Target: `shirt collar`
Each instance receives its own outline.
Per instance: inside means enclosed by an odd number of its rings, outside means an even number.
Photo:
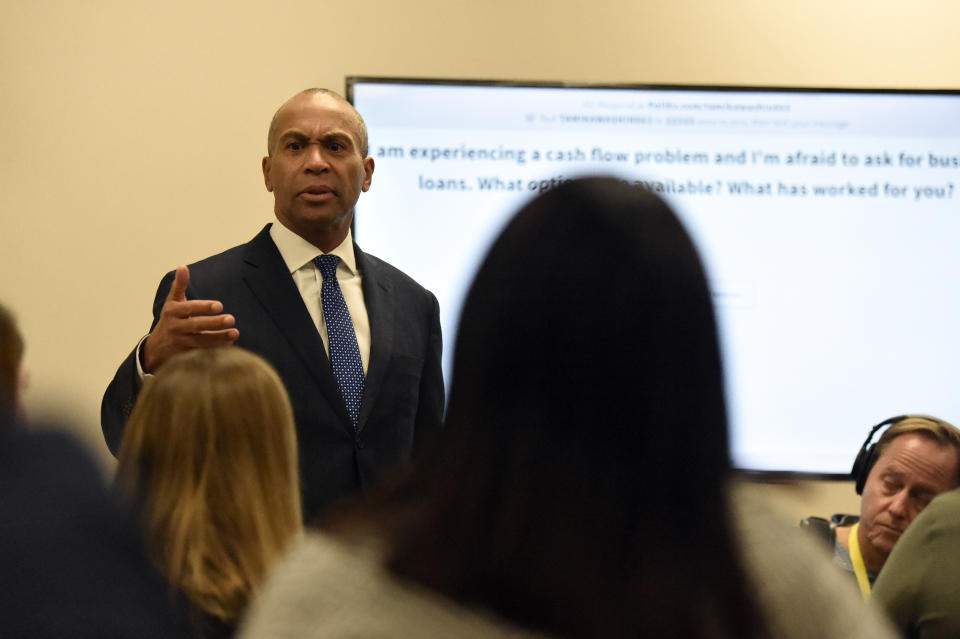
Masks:
[[[271,225],[270,234],[291,274],[310,263],[319,255],[324,254],[318,248],[280,223],[276,222]],[[348,232],[342,243],[328,253],[340,257],[343,263],[353,275],[357,274],[356,263],[352,239],[352,231],[348,228]]]

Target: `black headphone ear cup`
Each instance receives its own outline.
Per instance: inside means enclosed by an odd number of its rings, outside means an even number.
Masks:
[[[857,495],[862,495],[866,481],[871,470],[876,461],[877,453],[877,445],[874,443],[865,448],[860,451],[854,464],[853,473],[856,482],[855,487]]]

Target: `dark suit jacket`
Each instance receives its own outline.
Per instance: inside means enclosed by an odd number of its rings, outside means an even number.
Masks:
[[[367,486],[388,467],[409,457],[416,444],[440,429],[444,400],[438,303],[433,295],[400,271],[354,246],[371,328],[371,351],[356,434],[337,386],[320,335],[269,232],[269,224],[250,242],[191,265],[187,298],[221,300],[225,312],[235,316],[240,335],[237,344],[265,357],[277,370],[291,397],[297,426],[305,519],[309,522],[342,497]],[[136,371],[136,349],[124,360],[106,391],[101,408],[102,427],[107,444],[116,455],[123,431],[141,384]],[[174,278],[173,271],[164,277],[155,296],[153,326],[156,322]]]

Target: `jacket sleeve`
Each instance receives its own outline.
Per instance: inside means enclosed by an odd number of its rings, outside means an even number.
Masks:
[[[113,379],[108,386],[104,394],[101,405],[101,426],[106,443],[113,456],[117,455],[125,426],[143,384],[138,370],[137,362],[139,343],[120,365]],[[157,324],[163,306],[174,278],[175,273],[171,271],[161,281],[156,294],[153,306],[153,319],[150,330]]]

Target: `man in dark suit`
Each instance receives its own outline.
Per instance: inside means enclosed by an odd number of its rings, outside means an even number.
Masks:
[[[323,89],[309,89],[288,100],[274,115],[268,134],[268,155],[261,161],[266,188],[274,194],[277,223],[267,226],[250,242],[165,275],[157,290],[152,330],[122,364],[102,399],[102,427],[108,446],[116,455],[127,419],[143,379],[173,355],[188,349],[238,344],[262,355],[276,367],[292,399],[297,424],[305,518],[310,521],[340,498],[365,487],[390,466],[409,457],[415,446],[440,428],[444,400],[439,315],[436,298],[398,270],[361,250],[352,241],[350,229],[358,196],[370,187],[375,161],[367,155],[367,134],[362,118],[344,98]],[[336,277],[324,277],[320,268],[331,260]]]

